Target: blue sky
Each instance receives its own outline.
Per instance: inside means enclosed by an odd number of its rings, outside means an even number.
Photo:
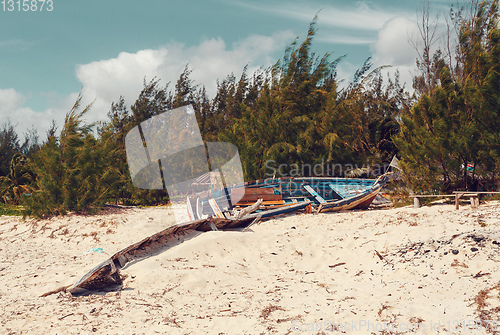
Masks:
[[[336,1],[256,0],[252,1],[206,0],[187,0],[181,1],[147,0],[142,1],[118,0],[53,1],[53,11],[18,11],[16,0],[12,13],[0,6],[0,124],[10,120],[21,134],[34,125],[42,139],[53,118],[60,126],[82,87],[86,103],[95,102],[88,116],[89,121],[104,119],[111,103],[123,95],[128,104],[132,104],[142,88],[144,78],[149,80],[156,76],[164,83],[175,82],[188,62],[195,83],[205,85],[212,97],[218,80],[233,72],[237,77],[248,63],[250,71],[273,64],[283,55],[284,50],[297,36],[304,37],[310,22],[319,10],[318,30],[313,47],[318,54],[332,52],[332,59],[346,54],[338,69],[340,78],[348,79],[367,57],[372,57],[375,65],[390,64],[400,70],[402,79],[410,81],[416,55],[407,40],[416,30],[416,12],[423,4],[419,1],[384,0],[380,1]],[[431,1],[433,7],[448,7],[448,1]]]

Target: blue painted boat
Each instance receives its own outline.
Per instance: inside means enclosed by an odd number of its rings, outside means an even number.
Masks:
[[[388,180],[387,174],[374,179],[314,177],[298,177],[272,178],[247,182],[229,187],[223,190],[213,190],[200,196],[196,200],[188,198],[188,206],[193,206],[187,211],[198,213],[193,219],[201,218],[205,216],[214,216],[217,211],[212,208],[206,199],[213,197],[220,208],[220,213],[227,213],[235,209],[240,209],[255,203],[258,199],[263,199],[263,207],[254,214],[260,214],[264,217],[270,217],[303,209],[310,205],[316,208],[316,212],[322,212],[368,208],[373,200]],[[195,211],[194,203],[198,204]]]
[[[368,208],[379,192],[385,183],[377,182],[370,187],[364,190],[359,190],[359,193],[352,195],[343,199],[331,201],[319,205],[318,212],[324,212],[345,210],[354,209],[364,209]]]

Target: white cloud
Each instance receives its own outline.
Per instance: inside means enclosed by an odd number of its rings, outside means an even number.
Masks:
[[[357,30],[361,30],[374,31],[380,29],[384,24],[386,22],[395,16],[400,15],[400,12],[390,12],[376,8],[369,7],[364,3],[357,3],[355,7],[347,8],[343,8],[327,7],[321,10],[318,17],[322,25],[338,28]]]
[[[270,36],[254,35],[233,44],[231,48],[228,48],[222,39],[211,39],[203,41],[200,45],[187,49],[183,58],[177,61],[182,68],[188,60],[190,69],[193,69],[192,76],[196,83],[200,83],[206,86],[208,94],[212,96],[216,93],[216,83],[217,79],[221,80],[231,73],[239,76],[246,65],[250,66],[247,70],[251,73],[261,67],[266,67],[275,63],[277,59],[272,57],[277,51],[284,50],[285,46],[293,40],[294,36],[291,32],[281,32]]]
[[[289,30],[268,36],[252,35],[229,46],[220,38],[205,39],[197,45],[188,47],[183,44],[171,43],[161,48],[141,50],[135,53],[122,52],[115,58],[97,61],[76,66],[76,75],[83,89],[83,99],[81,109],[93,102],[92,107],[86,117],[87,123],[106,119],[111,103],[117,102],[120,96],[124,96],[128,106],[134,103],[143,87],[144,80],[148,81],[156,77],[161,80],[161,86],[170,83],[169,89],[174,89],[175,83],[187,64],[192,71],[191,78],[195,84],[206,85],[208,96],[213,97],[216,92],[217,80],[222,80],[232,72],[238,77],[246,65],[248,65],[248,75],[258,68],[272,65],[277,60],[270,56],[281,50],[295,38]],[[63,124],[66,113],[70,111],[78,96],[78,91],[63,97],[53,92],[43,93],[50,106],[43,111],[35,111],[25,106],[27,98],[12,88],[0,90],[0,120],[9,120],[15,125],[20,136],[34,125],[42,140],[55,119],[59,132]]]
[[[22,94],[11,88],[11,89],[0,90],[0,112],[3,116],[10,111],[17,109],[20,105],[24,104],[25,100],[24,96]]]
[[[112,102],[117,102],[120,96],[124,96],[126,100],[130,105],[138,96],[143,86],[144,77],[150,80],[159,74],[159,68],[166,62],[168,51],[163,48],[156,50],[141,50],[136,53],[121,52],[116,58],[98,61],[77,66],[76,74],[83,87],[83,106],[93,102],[93,105],[86,117],[88,122],[94,122],[100,120],[105,120]]]
[[[29,108],[24,106],[27,99],[22,94],[11,88],[5,90],[0,89],[0,119],[4,122],[10,121],[15,127],[21,141],[22,141],[26,132],[34,126],[37,130],[41,140],[45,136],[45,131],[49,129],[54,118],[58,124],[62,124],[65,114],[60,113],[60,111],[54,108],[48,109],[43,112],[36,112]]]
[[[82,84],[86,94],[110,101],[116,100],[119,95],[129,96],[136,93],[141,87],[144,77],[151,78],[158,74],[158,69],[166,60],[168,52],[165,48],[161,48],[157,50],[141,50],[134,54],[125,52],[120,53],[117,58],[98,61],[83,65],[78,65],[76,72],[77,77]]]
[[[336,34],[332,33],[325,36],[324,34],[320,33],[317,40],[323,43],[335,44],[354,45],[368,45],[374,42],[374,38],[367,36],[359,36],[348,34]]]
[[[146,49],[134,53],[122,52],[115,57],[76,66],[76,75],[83,88],[84,99],[83,104],[94,103],[86,120],[90,122],[106,119],[112,101],[116,102],[120,96],[124,96],[128,105],[132,104],[138,96],[143,86],[144,78],[148,81],[155,77],[161,80],[161,84],[171,83],[169,88],[173,89],[177,80],[187,64],[192,71],[191,78],[197,84],[205,85],[209,94],[212,98],[216,91],[216,82],[225,78],[228,74],[233,73],[238,77],[245,65],[249,65],[249,74],[261,66],[267,67],[277,60],[274,56],[293,40],[296,35],[289,31],[282,31],[269,36],[253,35],[229,45],[221,38],[204,39],[197,45],[189,46],[179,43],[170,43],[157,49]],[[386,13],[359,2],[355,7],[348,9],[329,7],[323,9],[320,14],[322,30],[319,36],[323,42],[328,41],[337,43],[370,44],[375,66],[387,64],[396,65],[400,69],[402,80],[411,82],[409,71],[413,68],[416,58],[414,51],[408,43],[408,38],[415,27],[415,23],[404,16],[394,17],[394,13]],[[4,119],[8,118],[17,125],[21,134],[34,124],[42,137],[50,126],[53,118],[61,128],[66,113],[70,110],[77,97],[77,92],[64,97],[50,95],[49,108],[42,112],[36,112],[25,106],[26,98],[13,89],[0,90],[0,117]],[[312,6],[300,8],[296,5],[283,9],[273,8],[281,15],[287,15],[309,21],[315,13]],[[350,78],[357,68],[343,60],[338,69],[340,78]],[[322,28],[326,26],[350,28],[358,30],[336,35]]]
[[[407,88],[411,89],[412,73],[414,73],[416,54],[415,50],[409,45],[408,40],[416,28],[416,23],[407,17],[414,12],[408,13],[408,10],[391,7],[382,7],[371,1],[355,1],[346,4],[320,3],[316,1],[309,2],[291,3],[286,6],[271,2],[246,2],[241,1],[232,3],[244,8],[261,12],[263,16],[267,14],[307,23],[311,21],[316,14],[318,14],[318,33],[315,40],[323,43],[364,46],[369,46],[374,66],[393,65],[386,71],[393,72],[399,69],[401,81],[407,82]],[[337,67],[339,79],[345,78],[346,82],[352,78],[354,73],[362,64],[352,64],[348,56]],[[366,57],[370,56],[367,51]]]
[[[417,30],[416,22],[410,19],[406,16],[399,16],[390,19],[379,29],[376,35],[376,39],[370,44],[371,58],[373,65],[372,69],[382,66],[391,66],[381,70],[385,78],[388,75],[393,76],[398,71],[401,84],[405,84],[407,90],[412,91],[412,80],[413,76],[416,72],[416,68],[415,64],[417,56],[416,52],[409,42]],[[340,87],[345,87],[349,81],[353,79],[354,73],[363,65],[350,63],[348,57],[340,63],[337,70],[339,79],[345,78],[345,82],[341,83]]]
[[[124,96],[126,103],[130,105],[135,101],[143,87],[144,78],[148,81],[156,77],[164,84],[171,83],[169,89],[174,89],[175,84],[187,64],[192,71],[191,78],[195,84],[205,85],[208,95],[213,97],[216,92],[217,80],[222,80],[232,72],[238,77],[245,66],[249,65],[249,74],[261,66],[269,66],[277,60],[268,56],[284,49],[285,45],[291,41],[294,36],[290,31],[276,33],[271,36],[253,35],[235,43],[229,48],[221,38],[205,39],[195,46],[187,47],[183,44],[172,43],[156,50],[142,50],[135,53],[122,52],[116,58],[98,61],[77,66],[77,76],[83,86],[85,103],[95,102],[88,116],[89,121],[104,120],[112,101],[118,101],[119,96]]]
[[[417,53],[410,43],[410,39],[414,36],[416,31],[418,30],[416,22],[405,16],[399,16],[387,21],[384,25],[378,32],[377,41],[370,46],[372,54],[372,60],[375,66],[391,65],[392,67],[385,70],[387,72],[394,73],[397,69],[400,74],[400,78],[401,82],[406,83],[406,89],[412,91],[412,76],[415,72],[416,68],[415,64],[417,56]]]
[[[416,52],[409,42],[411,37],[418,28],[415,21],[411,20],[406,17],[396,17],[386,22],[380,31],[379,29],[377,41],[371,47],[373,54],[374,62],[381,65],[384,64],[390,64],[395,66],[406,65],[413,65],[417,56]]]
[[[402,14],[402,12],[394,9],[388,10],[379,8],[368,2],[358,1],[348,6],[330,5],[325,5],[312,2],[307,3],[305,2],[295,4],[291,3],[286,6],[269,2],[257,4],[258,3],[236,2],[237,5],[262,12],[305,22],[310,22],[318,12],[320,8],[318,17],[322,26],[326,26],[346,29],[375,31],[379,29],[389,20],[394,17]]]

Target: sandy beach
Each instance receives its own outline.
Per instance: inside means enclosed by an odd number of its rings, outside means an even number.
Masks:
[[[108,209],[103,214],[91,216],[71,215],[39,221],[4,216],[0,218],[0,334],[323,334],[336,333],[369,334],[477,334],[500,333],[500,202],[490,201],[475,209],[466,204],[457,210],[451,205],[442,204],[416,209],[410,207],[321,214],[302,214],[264,221],[253,226],[247,231],[217,231],[202,233],[160,253],[128,265],[120,272],[126,276],[121,290],[76,296],[63,292],[41,297],[44,293],[75,282],[89,270],[119,250],[175,223],[173,212],[168,207]]]

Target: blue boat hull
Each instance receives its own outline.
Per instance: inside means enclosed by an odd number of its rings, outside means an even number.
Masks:
[[[309,204],[317,208],[317,212],[323,212],[367,208],[387,181],[385,174],[377,179],[336,178],[323,177],[277,178],[258,180],[235,185],[223,190],[214,190],[204,197],[212,197],[221,203],[227,203],[228,196],[234,193],[241,194],[256,193],[271,197],[278,195],[282,202],[279,206],[269,205],[266,210],[258,211],[255,216],[261,214],[263,218],[281,214],[305,208]],[[243,207],[249,203],[242,204],[235,201],[227,208],[222,208],[222,211],[227,211],[238,205]],[[204,200],[203,211],[211,216],[208,202]],[[256,198],[251,201],[256,202]]]

